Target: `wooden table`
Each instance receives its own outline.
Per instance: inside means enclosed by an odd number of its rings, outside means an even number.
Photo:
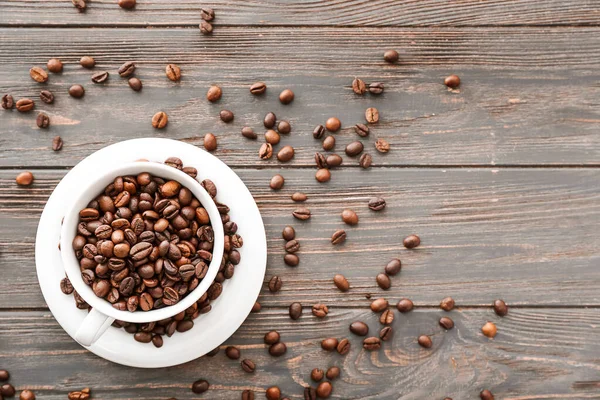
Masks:
[[[286,397],[301,399],[312,368],[341,367],[341,378],[334,382],[334,399],[475,399],[483,388],[491,389],[499,399],[600,399],[600,4],[594,0],[437,1],[341,0],[233,0],[204,2],[217,12],[213,36],[202,36],[198,30],[200,1],[139,1],[135,11],[122,11],[114,1],[89,1],[87,13],[79,14],[68,0],[0,0],[0,93],[37,99],[41,87],[54,91],[57,99],[51,106],[38,101],[33,113],[0,110],[0,367],[10,370],[17,389],[32,388],[40,399],[65,399],[67,392],[90,386],[95,399],[239,398],[243,389],[254,389],[260,399],[268,385],[279,385]],[[266,225],[269,252],[266,282],[275,274],[283,277],[283,289],[275,295],[264,289],[259,299],[262,305],[224,345],[235,345],[258,366],[251,376],[223,354],[162,370],[138,370],[115,365],[84,350],[63,331],[49,312],[36,282],[33,248],[39,216],[50,193],[69,168],[94,151],[114,142],[139,137],[168,137],[201,146],[204,133],[211,131],[219,138],[218,156],[237,171],[256,198]],[[321,146],[311,135],[313,127],[336,115],[344,122],[334,151],[342,153],[346,144],[358,138],[353,129],[370,105],[380,109],[381,121],[363,141],[374,161],[371,170],[360,170],[357,160],[344,156],[344,166],[333,171],[330,183],[316,183],[313,155]],[[415,300],[415,311],[395,317],[393,339],[376,352],[366,352],[346,327],[355,319],[367,322],[376,336],[380,326],[364,295],[387,298],[393,305],[403,296]],[[295,160],[285,165],[257,158],[260,142],[241,137],[240,128],[249,124],[262,134],[262,118],[268,110],[291,122],[293,131],[281,141],[296,148]],[[301,266],[292,269],[283,265],[282,227],[293,223],[301,243]],[[29,79],[28,69],[53,57],[62,58],[66,69],[42,85]],[[339,214],[346,206],[359,212],[360,224],[347,228],[348,241],[334,248],[328,240],[335,229],[343,227]],[[375,285],[375,276],[392,257],[402,258],[403,270],[386,293]],[[291,218],[293,191],[306,191],[314,218],[303,224]],[[358,97],[349,89],[353,77],[386,83],[384,95]],[[144,89],[134,93],[115,71],[128,60],[136,61]],[[270,329],[277,329],[288,346],[287,355],[277,359],[268,355],[262,337]],[[95,86],[77,62],[85,54],[97,59],[96,71],[109,70],[109,84]],[[320,350],[320,339],[349,337],[353,347],[346,357]],[[151,116],[160,109],[169,113],[168,129],[157,131],[150,126]],[[184,79],[177,85],[163,75],[167,62],[181,65]],[[30,188],[17,187],[13,178],[22,170],[31,170],[37,179]],[[420,234],[423,244],[412,252],[401,247],[401,239],[412,232]],[[345,273],[353,288],[341,294],[331,283],[334,273]],[[212,389],[203,396],[192,395],[190,384],[201,377],[210,381]],[[371,196],[383,196],[389,205],[383,213],[370,212],[366,203]],[[305,304],[304,316],[296,322],[289,319],[286,308],[295,300]],[[222,102],[209,104],[204,95],[211,84],[223,86]],[[459,92],[447,91],[442,79],[453,72],[463,78]],[[505,298],[511,311],[502,319],[489,307],[495,298]],[[267,97],[252,97],[247,88],[258,79],[268,83]],[[325,302],[331,311],[323,321],[310,315],[310,305]],[[73,83],[83,83],[87,93],[81,101],[69,97],[66,90]],[[385,64],[381,53],[390,47],[401,51],[400,64]],[[274,193],[267,184],[275,172],[285,175],[285,189]],[[51,115],[51,129],[38,130],[34,118],[40,110]],[[297,100],[285,107],[276,98],[283,88],[293,88]],[[437,305],[445,296],[452,296],[459,306],[447,315]],[[496,322],[499,334],[491,341],[479,329],[487,321]],[[235,122],[224,125],[217,116],[222,107],[235,111]],[[392,143],[389,154],[377,154],[373,144],[380,137]],[[441,315],[452,316],[457,326],[446,333],[437,323]],[[421,349],[415,340],[419,334],[432,334],[433,348]],[[56,134],[65,140],[63,151],[53,153],[50,142]]]

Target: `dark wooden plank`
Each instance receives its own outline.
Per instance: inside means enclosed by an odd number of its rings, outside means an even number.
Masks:
[[[250,375],[242,371],[238,362],[226,358],[223,351],[213,358],[206,357],[180,366],[167,369],[144,370],[122,367],[103,360],[84,350],[66,334],[48,313],[34,312],[0,312],[0,359],[2,367],[10,370],[12,381],[17,387],[34,389],[39,399],[64,399],[67,392],[90,386],[95,399],[143,399],[191,398],[190,384],[201,377],[210,381],[212,388],[201,398],[220,399],[239,399],[242,390],[250,388],[257,391],[257,399],[264,398],[264,390],[271,385],[278,385],[286,396],[296,399],[302,398],[302,387],[311,383],[310,372],[312,368],[341,367],[341,377],[335,381],[333,398],[344,399],[441,399],[447,396],[457,399],[475,399],[482,388],[489,388],[500,399],[599,399],[598,384],[600,342],[596,340],[600,317],[599,309],[512,309],[507,317],[500,319],[490,309],[460,310],[447,313],[437,310],[417,310],[405,315],[395,312],[394,337],[377,352],[369,353],[361,348],[361,338],[352,335],[346,327],[354,320],[364,320],[374,333],[381,329],[376,315],[365,309],[333,310],[324,321],[306,315],[297,321],[290,321],[283,311],[270,309],[251,316],[225,345],[239,345],[243,357],[252,359],[257,365],[256,373]],[[270,329],[277,329],[288,346],[287,354],[280,358],[270,357],[261,338]],[[328,336],[351,339],[351,352],[345,356],[327,353],[320,348],[320,340]],[[489,319],[498,325],[498,335],[492,341],[481,334],[480,328]],[[434,345],[429,351],[418,347],[416,337],[421,334],[432,334]],[[456,323],[455,329],[445,332],[436,323],[442,315],[450,315]]]
[[[547,1],[523,0],[511,1],[495,0],[483,2],[475,0],[468,0],[457,2],[449,0],[427,0],[423,1],[397,0],[336,0],[332,1],[312,0],[308,1],[288,0],[248,0],[208,1],[204,2],[164,0],[160,1],[138,1],[135,11],[124,11],[111,1],[89,1],[87,13],[79,14],[68,1],[58,0],[43,1],[39,0],[0,0],[0,24],[14,26],[38,24],[50,26],[60,25],[103,26],[162,26],[166,25],[197,26],[200,20],[199,14],[200,6],[214,7],[217,14],[216,25],[293,25],[413,26],[566,25],[598,25],[600,21],[598,4],[592,0],[576,1],[551,0]]]
[[[310,136],[314,127],[334,114],[342,120],[344,128],[337,136],[337,152],[357,137],[352,128],[356,122],[364,122],[364,110],[371,105],[380,108],[381,120],[365,143],[374,157],[374,165],[600,165],[600,113],[594,105],[600,94],[598,66],[600,58],[599,28],[556,29],[353,29],[331,28],[292,29],[262,28],[223,28],[211,38],[202,37],[193,29],[92,29],[83,34],[80,29],[45,29],[0,30],[1,54],[0,93],[37,98],[41,87],[56,91],[56,104],[47,105],[38,101],[37,108],[51,115],[52,128],[41,133],[35,125],[35,113],[1,112],[0,166],[71,166],[99,147],[125,139],[152,136],[176,138],[200,145],[205,132],[218,134],[220,146],[216,154],[233,166],[261,166],[278,164],[260,160],[257,155],[260,143],[243,139],[239,132],[247,124],[263,134],[262,117],[269,111],[292,121],[293,133],[281,141],[294,146],[298,153],[290,165],[313,165],[312,156],[321,144]],[[52,75],[48,84],[40,85],[28,78],[29,67],[42,64],[54,55],[68,62],[63,75]],[[137,74],[145,83],[141,93],[133,92],[115,71],[127,59],[140,63]],[[91,72],[75,64],[84,53],[97,57],[97,70],[108,69],[112,74],[108,84],[100,86],[90,83]],[[356,74],[369,82],[384,81],[387,88],[383,96],[356,96],[349,87]],[[389,46],[406,50],[403,65],[391,66],[381,61],[381,51]],[[168,61],[182,65],[184,77],[178,85],[166,80],[163,68]],[[462,76],[461,94],[448,92],[442,83],[443,77],[454,71]],[[211,82],[224,86],[224,97],[218,105],[206,102],[205,93]],[[149,125],[153,114],[163,109],[171,116],[168,128],[159,132]],[[254,98],[247,89],[254,80],[265,80],[270,88],[265,98]],[[287,107],[280,104],[276,95],[287,86],[296,92],[296,101]],[[88,91],[80,101],[67,96],[67,90],[72,83],[83,83]],[[392,149],[385,157],[374,152],[373,144],[378,136],[390,141]],[[66,144],[60,155],[49,151],[52,136],[63,135]],[[237,114],[233,124],[223,124],[217,117],[221,108],[229,108]]]
[[[280,275],[285,283],[277,295],[264,290],[259,302],[265,305],[287,307],[292,301],[300,301],[307,305],[323,302],[332,306],[367,306],[365,295],[384,296],[395,302],[402,297],[411,297],[418,305],[437,305],[444,296],[453,296],[459,305],[488,305],[498,296],[515,305],[600,305],[600,239],[597,234],[600,206],[600,169],[448,169],[385,169],[368,171],[347,169],[333,171],[333,179],[327,184],[319,184],[313,179],[314,170],[236,170],[252,192],[259,206],[266,226],[269,256],[266,281],[273,275]],[[44,303],[38,288],[34,265],[33,246],[38,219],[47,197],[65,171],[34,171],[37,180],[31,188],[18,188],[13,181],[16,171],[6,170],[0,173],[0,216],[4,225],[0,232],[0,263],[3,277],[0,281],[0,307],[43,307]],[[286,267],[282,259],[284,254],[281,230],[287,223],[296,226],[301,262],[297,268]],[[331,233],[344,226],[339,215],[346,206],[359,213],[360,221],[356,227],[345,227],[349,237],[344,245],[333,247],[330,242]],[[375,277],[392,257],[400,257],[403,263],[402,273],[392,279],[392,288],[385,293],[376,286]],[[310,196],[306,204],[314,215],[309,222],[297,222],[290,214],[296,206],[288,196],[299,189]],[[341,293],[333,287],[332,278],[335,273],[344,273],[353,286],[349,293]],[[401,240],[410,233],[418,233],[422,239],[422,247],[411,251],[403,249]],[[389,204],[381,214],[369,211],[367,200],[375,195],[384,197]],[[280,171],[286,179],[285,188],[277,193],[268,188],[269,177]]]

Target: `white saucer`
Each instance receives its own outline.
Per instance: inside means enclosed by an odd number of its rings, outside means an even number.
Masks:
[[[78,182],[84,180],[103,165],[133,161],[141,158],[162,162],[171,156],[179,157],[185,166],[194,166],[198,171],[198,180],[211,179],[216,183],[218,189],[217,200],[230,206],[230,218],[238,224],[238,233],[243,237],[244,243],[240,249],[241,261],[236,267],[234,276],[224,282],[222,295],[213,302],[211,312],[200,316],[195,321],[194,328],[184,333],[177,333],[171,338],[164,336],[164,346],[159,349],[150,344],[137,343],[125,330],[111,327],[99,340],[87,349],[99,356],[116,363],[141,368],[156,368],[176,365],[196,359],[218,346],[233,334],[247,317],[260,291],[266,270],[267,246],[263,222],[254,199],[242,181],[228,166],[212,155],[192,145],[168,139],[148,138],[125,141],[109,146],[94,153],[79,163],[61,180],[48,200],[41,217],[37,233],[35,254],[38,279],[44,298],[53,315],[66,332],[73,338],[88,311],[77,309],[72,295],[66,295],[61,292],[59,282],[65,275],[58,246],[63,215],[69,193],[77,191]]]

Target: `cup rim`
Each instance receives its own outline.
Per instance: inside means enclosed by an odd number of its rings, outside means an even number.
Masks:
[[[183,311],[194,304],[208,289],[213,282],[219,269],[224,250],[224,232],[219,211],[213,199],[196,179],[177,169],[157,162],[145,161],[138,161],[115,166],[104,171],[81,184],[78,188],[78,194],[67,207],[61,230],[61,257],[66,275],[77,292],[87,304],[104,314],[117,320],[133,323],[144,323],[162,320],[173,316]],[[158,177],[175,180],[191,191],[207,211],[214,233],[213,256],[206,275],[197,288],[176,304],[155,310],[145,311],[138,310],[134,312],[117,310],[107,300],[97,297],[93,292],[92,288],[84,283],[81,274],[79,263],[72,248],[72,242],[77,233],[77,225],[79,221],[79,211],[102,192],[105,186],[109,184],[116,176],[136,175],[143,172],[147,172]]]

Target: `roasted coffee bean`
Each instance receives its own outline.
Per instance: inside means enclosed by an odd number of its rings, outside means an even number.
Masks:
[[[345,152],[348,156],[353,157],[358,155],[363,151],[364,147],[362,143],[358,141],[354,141],[347,145],[345,149]]]
[[[281,394],[281,393],[280,389],[276,386],[272,386],[272,387],[267,388],[266,392],[266,396],[267,400],[280,400]]]
[[[444,84],[450,88],[455,89],[460,85],[461,81],[459,76],[455,75],[450,75],[444,79]]]
[[[199,28],[202,34],[208,35],[211,34],[213,30],[213,25],[208,22],[203,20],[199,25]]]
[[[332,383],[325,381],[327,382],[321,382],[318,386],[316,390],[316,394],[318,398],[329,398],[332,392],[333,388],[331,384]]]
[[[141,80],[136,77],[133,77],[128,80],[128,84],[132,90],[136,91],[140,91],[142,89],[143,85]]]
[[[282,134],[289,134],[291,131],[291,126],[289,122],[284,120],[280,121],[279,121],[277,125],[277,131]]]
[[[259,95],[264,94],[267,88],[266,84],[263,82],[257,82],[253,84],[252,84],[250,88],[250,92],[254,95]]]
[[[282,104],[286,104],[286,105],[290,103],[294,100],[294,95],[293,91],[289,89],[286,89],[282,91],[279,96],[279,99]]]
[[[10,384],[6,383],[8,384],[3,384],[0,388],[0,395],[4,396],[5,397],[12,397],[14,396],[16,392],[14,387]]]
[[[110,289],[110,284],[108,281],[104,280],[99,280],[95,282],[94,283],[92,288],[93,290],[95,295],[99,297],[104,297],[109,293]]]
[[[395,50],[387,50],[386,52],[385,50],[383,57],[386,62],[391,63],[396,63],[399,59],[399,53]]]
[[[302,207],[294,210],[292,214],[296,219],[302,220],[306,220],[310,219],[311,215],[311,211],[308,208]]]
[[[420,240],[419,236],[412,234],[414,235],[410,235],[403,240],[403,244],[405,248],[410,249],[417,247],[420,245]]]
[[[358,224],[359,220],[358,215],[353,210],[349,209],[344,209],[341,215],[341,217],[342,221],[349,225],[354,225]]]
[[[142,310],[147,311],[151,310],[154,306],[154,301],[151,295],[145,292],[140,295],[139,300],[139,306]]]
[[[283,176],[279,174],[275,174],[271,179],[269,185],[271,189],[276,190],[280,190],[284,185],[285,180]]]
[[[379,320],[381,324],[386,325],[390,325],[393,323],[394,317],[393,311],[388,309],[389,310],[385,310],[380,316],[380,318]]]
[[[402,313],[409,312],[413,309],[414,305],[414,304],[411,300],[406,298],[403,298],[398,301],[396,308]]]
[[[348,281],[344,276],[340,274],[336,274],[333,279],[333,281],[335,285],[340,291],[344,292],[348,291],[350,286]]]
[[[85,92],[85,90],[82,85],[76,84],[74,85],[72,85],[69,89],[69,95],[75,98],[80,98],[84,96]]]
[[[56,136],[53,138],[52,145],[52,150],[55,151],[59,151],[62,149],[63,145],[63,141],[61,137],[60,136]]]
[[[280,277],[278,276],[273,276],[270,280],[268,284],[269,291],[273,293],[277,292],[281,289],[282,285],[282,281]]]
[[[162,336],[158,335],[154,335],[152,338],[152,342],[155,347],[160,348],[163,346],[163,341]]]
[[[234,119],[234,114],[232,111],[228,110],[221,110],[219,114],[221,120],[226,123],[232,122]]]
[[[248,359],[245,359],[241,361],[241,366],[244,371],[248,373],[252,373],[254,372],[256,367],[254,362],[253,361]]]
[[[324,377],[325,376],[325,372],[321,369],[317,368],[314,368],[311,372],[311,379],[316,382],[317,382],[321,381]]]
[[[98,83],[103,83],[107,81],[109,77],[109,73],[105,71],[101,71],[103,72],[98,72],[93,74],[91,78],[91,80],[95,83],[100,84]]]
[[[379,298],[370,303],[370,307],[373,312],[380,312],[388,308],[388,301],[383,298]]]
[[[301,192],[294,192],[296,193],[292,194],[291,199],[296,202],[303,202],[307,200],[307,195]]]
[[[364,169],[369,169],[372,163],[372,157],[371,155],[367,153],[363,153],[360,158],[359,161],[359,165]]]
[[[84,0],[71,0],[74,7],[78,9],[79,12],[84,12],[86,8],[86,4]]]
[[[182,170],[185,173],[195,179],[197,176],[197,169],[193,167],[183,167]]]
[[[381,82],[374,82],[376,83],[371,83],[369,86],[369,92],[372,94],[378,95],[384,92],[384,84]]]
[[[259,151],[259,157],[264,160],[269,159],[272,157],[273,151],[272,145],[269,143],[263,143],[260,148]]]
[[[368,333],[369,329],[368,325],[361,321],[355,321],[350,324],[349,329],[351,332],[359,336],[366,336]]]
[[[316,171],[315,178],[318,182],[323,183],[329,181],[331,177],[331,172],[326,168],[322,168]]]
[[[192,385],[192,391],[197,394],[201,394],[207,391],[208,390],[210,385],[208,381],[201,379],[202,380],[195,381]]]
[[[504,301],[500,299],[494,301],[493,306],[494,310],[497,315],[502,317],[507,315],[508,313],[508,307]]]
[[[337,167],[341,165],[343,161],[342,157],[337,154],[328,154],[326,158],[318,160],[323,163],[321,168],[324,168]],[[315,154],[319,154],[319,156],[323,157],[319,152]]]
[[[385,273],[381,273],[376,276],[376,281],[379,287],[384,290],[388,290],[391,286],[391,281],[389,277]]]
[[[316,390],[315,388],[309,386],[304,388],[303,397],[304,400],[315,400],[317,399],[317,395]]]
[[[35,393],[30,390],[23,390],[20,395],[19,398],[19,400],[35,400],[36,398]]]
[[[313,133],[313,137],[316,139],[321,139],[325,133],[325,127],[322,125],[318,125],[314,128]]]
[[[359,95],[363,95],[366,91],[366,85],[364,81],[358,78],[355,78],[352,83],[352,89],[355,93]]]
[[[480,396],[481,400],[494,400],[494,395],[489,390],[485,389],[480,392]]]
[[[265,344],[271,345],[276,343],[280,341],[280,334],[276,331],[271,331],[267,333],[266,333],[264,337],[264,340]]]
[[[327,162],[326,161],[326,157],[322,154],[318,152],[316,152],[314,156],[315,162],[317,166],[317,168],[321,169],[328,168]]]
[[[181,71],[180,67],[175,64],[168,64],[165,69],[165,73],[168,79],[174,82],[180,81],[181,77]]]
[[[83,56],[82,58],[81,56],[80,62],[79,62],[82,67],[87,68],[89,69],[94,67],[95,65],[95,59],[89,56]]]
[[[362,137],[366,137],[368,136],[370,131],[368,126],[364,124],[359,123],[355,125],[355,131],[358,135]]]
[[[163,129],[168,123],[168,116],[165,112],[161,111],[158,111],[152,118],[152,126],[157,129]]]
[[[392,327],[386,326],[380,330],[379,336],[382,341],[388,341],[391,337],[393,333],[393,331]]]
[[[340,340],[336,347],[337,352],[341,355],[344,355],[348,353],[349,351],[351,346],[349,340],[345,338],[341,340]]]
[[[211,152],[217,149],[217,139],[215,135],[211,133],[207,133],[204,137],[204,146],[207,151]]]
[[[325,151],[331,151],[335,146],[335,139],[333,136],[329,135],[323,141],[322,146]]]
[[[366,350],[370,351],[379,350],[381,346],[381,340],[377,337],[368,337],[363,340],[363,348]]]
[[[368,205],[369,209],[373,210],[374,211],[380,211],[384,209],[386,205],[386,203],[384,199],[379,197],[375,197],[370,199]]]
[[[121,8],[128,9],[132,9],[134,8],[136,4],[136,0],[119,0],[118,3]]]
[[[34,107],[35,104],[33,100],[26,98],[22,99],[19,99],[16,103],[16,109],[20,112],[26,112],[31,111]]]
[[[176,327],[177,332],[183,333],[181,332],[186,332],[193,328],[194,324],[194,322],[190,320],[184,320],[177,323],[177,329]]]
[[[291,160],[294,156],[295,151],[293,147],[288,145],[284,146],[283,146],[277,154],[277,159],[282,162],[287,162]]]
[[[274,344],[272,344],[269,348],[269,354],[275,357],[277,357],[281,356],[287,352],[287,346],[282,342],[278,342]]]
[[[40,128],[45,129],[49,127],[50,123],[50,119],[48,115],[44,113],[39,113],[36,119],[36,125]]]
[[[450,297],[445,297],[440,303],[440,308],[445,311],[450,311],[454,308],[455,304],[455,301]]]
[[[295,253],[300,250],[300,245],[298,241],[294,240],[290,240],[285,244],[285,248],[286,252],[291,253]]]
[[[346,238],[346,234],[345,230],[341,229],[339,229],[334,232],[331,238],[331,242],[333,245],[337,245],[342,243],[345,242]]]
[[[264,126],[268,129],[272,129],[275,125],[276,121],[276,115],[272,112],[270,112],[266,114],[263,121]]]
[[[152,339],[152,337],[151,333],[147,332],[138,332],[134,334],[134,339],[139,342],[144,343],[150,343]]]
[[[211,21],[215,18],[215,14],[213,9],[212,8],[204,7],[202,9],[201,7],[200,13],[201,19],[207,21]]]
[[[83,270],[81,274],[83,280],[87,285],[91,285],[94,281],[95,276],[93,271],[89,270]]]
[[[338,340],[335,338],[326,338],[328,339],[324,339],[321,343],[321,347],[325,350],[328,351],[335,351],[338,345]]]
[[[53,103],[54,99],[54,97],[53,93],[47,90],[42,90],[40,93],[40,99],[45,103],[49,104]]]
[[[337,132],[341,127],[341,122],[338,118],[334,117],[330,117],[326,122],[325,126],[328,131],[333,132]]]
[[[383,139],[379,138],[375,143],[375,147],[377,151],[381,153],[385,153],[389,152],[390,148],[390,146],[388,142]]]
[[[366,121],[370,124],[374,124],[378,122],[379,120],[379,112],[376,108],[370,107],[372,108],[368,108],[365,112],[365,117]]]
[[[39,67],[32,67],[29,72],[30,73],[30,77],[35,81],[39,83],[43,83],[47,82],[48,78],[48,76],[47,72],[43,69]]]
[[[400,260],[395,258],[395,259],[390,260],[386,266],[385,267],[385,273],[388,275],[393,276],[399,273],[401,269],[401,262]]]
[[[454,323],[452,319],[448,317],[441,317],[439,321],[440,326],[444,327],[443,328],[448,330],[453,328],[454,327]]]
[[[294,239],[295,237],[295,232],[294,228],[290,226],[286,226],[283,230],[282,232],[282,236],[284,240],[290,241]]]
[[[251,127],[243,127],[241,131],[242,135],[247,138],[250,139],[256,139],[257,137],[257,135]]]
[[[70,392],[68,394],[68,400],[86,400],[90,399],[90,390],[89,388],[85,388],[80,391],[76,391]]]
[[[60,60],[56,58],[51,58],[47,63],[47,67],[49,71],[54,73],[58,73],[62,72],[63,68],[63,64]]]
[[[268,144],[275,145],[279,143],[280,141],[280,137],[278,133],[273,130],[269,129],[271,130],[267,130],[265,134],[264,133],[265,140]]]
[[[209,89],[206,96],[207,100],[211,102],[215,102],[219,100],[221,98],[222,94],[222,89],[218,86],[214,85],[209,88]]]
[[[485,323],[481,329],[482,333],[489,338],[493,338],[496,336],[497,332],[497,328],[495,324],[489,321]]]
[[[418,337],[418,343],[421,347],[426,348],[431,348],[433,344],[433,343],[430,337],[426,335],[422,335]]]
[[[134,62],[128,61],[123,64],[118,70],[119,75],[122,77],[128,77],[132,75],[135,72],[136,66]]]
[[[302,314],[302,307],[301,303],[297,302],[293,302],[289,307],[289,315],[292,320],[296,320],[299,319]]]
[[[65,294],[72,294],[74,290],[74,289],[68,277],[66,277],[61,280],[60,285],[61,291]]]
[[[229,358],[233,360],[236,360],[240,358],[241,351],[236,347],[234,346],[228,346],[225,351],[226,356]]]
[[[31,172],[25,171],[27,172],[22,172],[18,174],[15,180],[16,184],[20,186],[28,186],[32,184],[34,180],[34,176]]]
[[[3,109],[9,109],[9,110],[13,108],[15,103],[14,104],[14,99],[12,95],[6,94],[4,96],[3,94],[1,101],[1,105]]]
[[[312,314],[318,318],[323,318],[327,316],[328,312],[328,308],[325,304],[321,304],[319,303],[312,306]]]

